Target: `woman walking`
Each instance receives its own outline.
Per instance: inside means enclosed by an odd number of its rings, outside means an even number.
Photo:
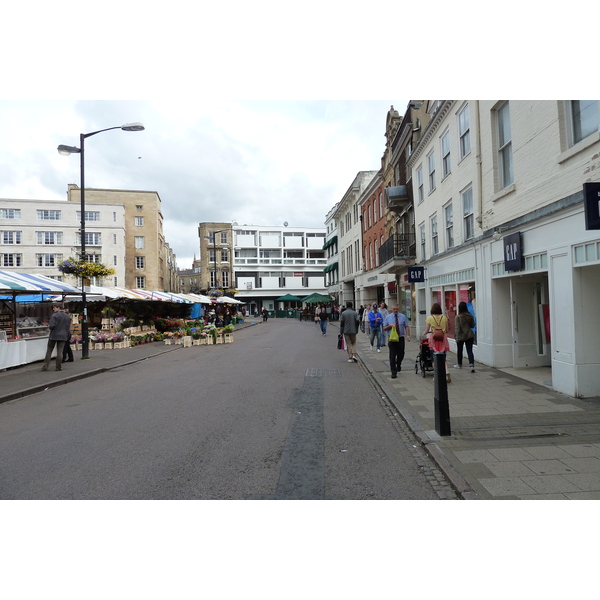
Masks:
[[[431,307],[430,315],[426,320],[427,326],[422,336],[424,337],[429,334],[429,345],[434,354],[444,353],[446,380],[450,384],[451,379],[446,358],[446,353],[449,349],[449,345],[447,337],[447,331],[448,321],[447,317],[442,314],[442,310],[440,304],[436,302]],[[436,329],[441,329],[443,335],[440,340],[435,332]]]
[[[456,318],[455,323],[455,339],[457,343],[457,364],[453,366],[456,368],[462,368],[463,351],[463,347],[466,347],[470,371],[475,373],[473,348],[474,338],[473,328],[475,325],[473,316],[468,311],[466,302],[459,302],[459,313]]]

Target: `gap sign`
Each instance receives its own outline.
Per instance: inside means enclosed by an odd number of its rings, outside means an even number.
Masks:
[[[408,268],[408,283],[425,282],[424,273],[424,267],[415,266]]]
[[[596,230],[600,229],[600,182],[588,182],[583,184],[585,219],[586,230]]]
[[[504,267],[506,271],[517,271],[522,270],[523,264],[523,253],[522,248],[521,233],[519,232],[508,235],[503,238],[504,246]]]

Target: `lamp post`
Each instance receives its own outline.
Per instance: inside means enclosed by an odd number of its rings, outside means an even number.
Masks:
[[[75,153],[80,153],[80,209],[81,213],[80,218],[81,252],[81,259],[85,261],[85,192],[84,169],[84,143],[85,139],[102,132],[116,129],[120,129],[126,131],[141,131],[145,129],[142,124],[136,122],[108,128],[85,134],[80,133],[80,148],[60,144],[57,148],[60,155],[69,155]],[[81,284],[82,310],[83,314],[82,327],[82,359],[89,359],[88,321],[87,318],[87,301],[84,283],[84,277],[81,277]]]

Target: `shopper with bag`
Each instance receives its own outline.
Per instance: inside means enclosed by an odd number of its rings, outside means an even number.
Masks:
[[[401,365],[404,358],[405,350],[405,341],[410,341],[410,328],[408,320],[405,315],[399,312],[399,307],[397,304],[392,306],[392,312],[386,316],[383,325],[383,330],[389,335],[388,339],[389,359],[392,378],[397,378],[397,374],[401,369]]]
[[[466,347],[469,363],[470,372],[475,373],[474,364],[474,356],[473,352],[474,334],[473,329],[475,325],[473,316],[469,312],[466,303],[463,301],[459,303],[459,313],[455,320],[455,340],[457,344],[457,364],[453,366],[458,369],[462,368],[463,351],[463,347]]]
[[[353,308],[353,303],[349,300],[346,304],[346,309],[341,313],[339,325],[340,325],[340,333],[344,335],[344,340],[348,357],[348,362],[357,362],[356,347],[356,341],[359,325],[359,318],[356,312]]]
[[[446,358],[446,353],[449,349],[449,343],[447,337],[448,318],[442,314],[442,310],[440,304],[436,302],[431,307],[430,315],[426,320],[427,325],[422,337],[424,337],[429,334],[429,345],[434,354],[444,353],[446,380],[450,384],[451,379]]]

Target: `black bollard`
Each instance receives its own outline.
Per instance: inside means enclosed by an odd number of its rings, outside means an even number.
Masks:
[[[444,353],[434,354],[434,387],[435,427],[436,432],[441,436],[447,436],[451,435],[450,417],[449,409],[448,390],[445,372],[445,357]]]

